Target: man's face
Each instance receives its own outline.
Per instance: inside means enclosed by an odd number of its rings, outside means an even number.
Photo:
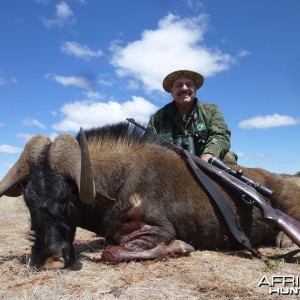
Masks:
[[[193,103],[194,99],[196,95],[196,87],[194,81],[188,78],[181,78],[174,81],[174,82],[171,88],[171,93],[177,105],[178,109],[185,112],[185,111],[189,110]]]

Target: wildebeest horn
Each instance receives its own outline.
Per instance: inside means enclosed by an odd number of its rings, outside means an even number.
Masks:
[[[80,191],[80,198],[86,203],[90,203],[94,200],[96,195],[95,186],[93,178],[92,166],[91,163],[88,147],[85,134],[83,129],[81,127],[79,137],[80,137],[81,159],[81,170]]]
[[[74,137],[68,134],[63,134],[57,137],[52,144],[49,153],[49,160],[51,168],[56,172],[76,182],[79,191],[79,195],[82,202],[89,204],[95,200],[96,195],[95,184],[93,178],[93,172],[86,139],[83,129],[80,127],[80,146]],[[103,190],[97,191],[98,192],[107,200],[112,200]]]
[[[19,159],[8,172],[5,176],[0,183],[0,196],[5,195],[15,197],[20,196],[23,192],[21,188],[17,184],[25,180],[31,173],[37,164],[42,155],[46,154],[51,144],[51,141],[49,137],[42,135],[36,135],[29,140],[26,144],[24,149]]]
[[[88,182],[87,185],[81,183],[81,173],[82,169],[81,162],[81,150],[79,145],[76,139],[72,136],[68,134],[62,134],[57,137],[53,142],[50,149],[49,154],[49,160],[51,168],[56,172],[68,178],[73,180],[77,184],[79,191],[80,195],[80,199],[85,203],[91,203],[95,198],[95,190],[92,175],[91,168],[89,171],[88,176],[90,177],[90,181],[83,179]]]
[[[81,154],[81,169],[80,192],[80,197],[84,203],[91,203],[97,196],[97,200],[104,202],[111,201],[115,201],[115,199],[109,197],[105,191],[99,185],[95,192],[95,184],[93,178],[92,166],[88,146],[83,128],[80,128],[79,138],[80,142]]]

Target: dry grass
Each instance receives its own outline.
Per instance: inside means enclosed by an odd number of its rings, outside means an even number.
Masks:
[[[162,261],[134,262],[113,265],[105,264],[99,261],[101,250],[101,240],[90,233],[80,229],[76,235],[77,245],[76,247],[80,262],[76,271],[69,270],[55,271],[36,271],[27,265],[31,247],[25,236],[29,226],[29,215],[22,199],[3,197],[0,200],[1,215],[0,220],[0,299],[124,299],[268,299],[268,287],[257,287],[263,275],[269,277],[273,275],[299,275],[299,265],[284,263],[280,261],[264,261],[251,258],[246,251],[237,254],[213,251],[195,251],[190,256]],[[260,250],[266,254],[275,254],[277,250],[270,248],[264,248]],[[296,299],[297,296],[277,296],[276,299]]]

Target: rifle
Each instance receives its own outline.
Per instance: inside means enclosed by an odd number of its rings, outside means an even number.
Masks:
[[[261,194],[269,198],[273,195],[274,192],[270,189],[244,176],[242,170],[238,170],[236,171],[228,167],[222,160],[217,157],[212,157],[207,161],[211,164],[226,172],[242,181],[243,182],[252,187]]]
[[[263,220],[267,223],[274,225],[283,232],[300,248],[300,221],[290,216],[278,209],[273,208],[254,187],[241,180],[238,176],[235,176],[227,171],[231,168],[227,167],[222,161],[218,166],[222,166],[221,169],[210,163],[219,161],[215,158],[209,162],[207,162],[196,156],[190,153],[181,147],[170,142],[141,125],[131,118],[126,118],[127,121],[142,129],[147,133],[159,139],[161,145],[169,148],[188,160],[193,161],[189,163],[195,169],[198,167],[207,174],[241,195],[243,199],[247,199],[247,202],[259,208],[262,213]],[[265,187],[263,189],[259,189],[259,191],[266,189],[268,195],[273,192]]]

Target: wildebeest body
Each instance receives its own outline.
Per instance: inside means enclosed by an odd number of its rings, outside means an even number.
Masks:
[[[89,150],[95,187],[97,200],[90,204],[81,203],[77,184],[71,179],[59,174],[51,168],[50,155],[45,155],[28,178],[22,183],[25,187],[24,197],[31,214],[32,229],[35,233],[35,241],[32,251],[33,263],[40,267],[58,267],[74,262],[74,251],[73,244],[76,227],[82,227],[103,236],[109,246],[104,251],[102,256],[104,260],[117,261],[160,258],[174,254],[184,254],[193,250],[189,245],[197,249],[222,249],[235,248],[239,246],[230,233],[219,210],[191,173],[184,160],[176,153],[161,146],[156,142],[143,137],[139,131],[124,123],[85,131]],[[259,169],[244,169],[245,175],[276,191],[270,203],[300,220],[300,212],[298,196],[300,188],[278,175]],[[258,245],[267,240],[274,239],[276,232],[273,227],[262,222],[260,210],[243,202],[240,197],[227,189],[218,185],[231,204],[243,229],[250,239],[253,245]],[[102,201],[107,196],[115,201]],[[103,195],[100,191],[104,191],[108,195]]]

